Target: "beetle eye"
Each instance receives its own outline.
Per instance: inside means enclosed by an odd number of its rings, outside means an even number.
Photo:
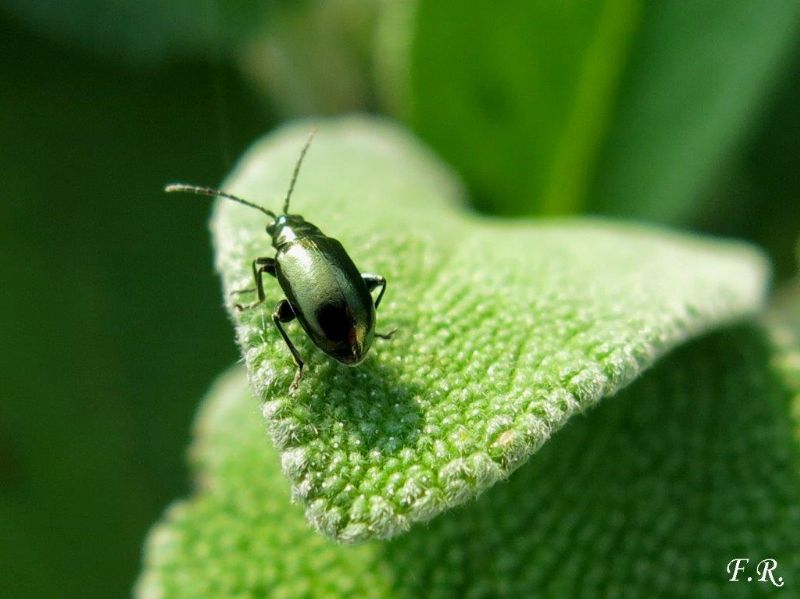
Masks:
[[[268,224],[267,223],[266,230],[267,234],[272,235],[275,229],[275,223],[274,221]]]

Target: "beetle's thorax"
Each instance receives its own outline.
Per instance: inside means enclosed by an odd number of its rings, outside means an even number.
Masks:
[[[272,237],[272,244],[275,249],[280,249],[285,246],[294,242],[301,238],[316,235],[323,235],[321,231],[314,225],[305,220],[301,215],[281,214],[271,223],[267,227],[267,233]]]

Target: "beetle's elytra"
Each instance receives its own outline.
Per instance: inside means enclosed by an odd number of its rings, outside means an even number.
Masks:
[[[257,300],[247,305],[235,304],[239,311],[259,306],[265,299],[262,276],[266,273],[276,278],[286,297],[278,303],[272,315],[273,321],[288,347],[298,368],[289,391],[294,391],[301,381],[304,362],[282,325],[296,318],[315,345],[328,355],[347,365],[356,365],[364,359],[375,337],[388,338],[395,332],[380,334],[375,331],[376,311],[386,290],[386,281],[384,277],[359,271],[339,241],[326,235],[300,215],[288,213],[290,199],[302,163],[314,134],[312,130],[299,156],[284,203],[283,211],[280,215],[241,198],[216,189],[183,184],[170,184],[164,190],[168,192],[185,192],[228,199],[259,210],[271,218],[266,231],[276,252],[274,257],[258,257],[252,263],[255,287],[234,292],[235,294],[257,292]],[[371,293],[379,286],[380,290],[374,302]]]

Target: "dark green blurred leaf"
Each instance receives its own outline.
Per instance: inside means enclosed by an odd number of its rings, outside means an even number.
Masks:
[[[252,36],[264,28],[271,8],[281,0],[263,0],[257,3],[246,0],[118,0],[111,2],[104,0],[0,0],[0,7],[19,18],[35,31],[67,45],[85,48],[107,58],[113,57],[136,63],[157,63],[169,57],[192,54],[217,55],[232,45],[241,43],[243,37]]]
[[[697,215],[702,206],[698,203],[737,144],[742,141],[756,113],[774,85],[799,30],[800,4],[795,0],[695,0],[691,2],[645,2],[639,37],[631,49],[632,59],[625,76],[607,140],[602,149],[589,199],[590,210],[671,222],[686,222]]]
[[[637,0],[611,0],[565,3],[514,0],[499,7],[492,3],[455,0],[421,0],[418,4],[411,61],[409,118],[415,130],[450,162],[467,181],[480,208],[502,213],[559,213],[579,211],[584,203],[585,188],[611,109],[619,74],[624,63],[639,10]]]
[[[163,183],[178,177],[215,184],[225,170],[225,148],[235,153],[268,123],[229,66],[214,75],[207,65],[190,62],[147,75],[23,34],[6,20],[0,20],[0,163],[3,175],[0,208],[0,365],[3,386],[0,425],[0,598],[125,597],[135,573],[143,534],[166,501],[186,489],[181,458],[196,397],[235,353],[213,269],[207,230],[208,205],[163,195]],[[224,79],[224,104],[197,89],[211,86],[216,75]],[[222,110],[226,128],[219,129]]]
[[[351,110],[369,110],[374,106],[371,68],[374,22],[378,4],[373,0],[269,0],[262,2],[215,0],[123,0],[111,3],[100,0],[74,0],[67,2],[52,0],[0,0],[0,7],[17,16],[38,33],[47,35],[65,45],[87,49],[106,59],[115,59],[138,65],[158,66],[170,59],[185,57],[206,58],[218,69],[225,60],[234,60],[244,75],[264,96],[271,109],[285,116],[332,113]],[[215,87],[196,86],[210,94],[220,94]]]
[[[697,229],[714,234],[749,239],[767,250],[773,263],[778,281],[786,280],[797,272],[796,240],[800,235],[800,76],[800,43],[795,43],[795,52],[787,73],[794,76],[787,77],[771,97],[769,109],[759,123],[754,134],[747,145],[716,177],[715,187],[697,210],[692,223]]]

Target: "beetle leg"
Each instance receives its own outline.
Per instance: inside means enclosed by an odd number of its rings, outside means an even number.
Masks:
[[[304,363],[299,353],[285,331],[281,323],[286,323],[292,321],[296,315],[291,305],[288,300],[284,299],[278,303],[272,316],[273,321],[278,329],[289,349],[298,368],[297,372],[291,385],[288,391],[292,392],[298,388],[301,379]]]
[[[362,273],[362,277],[370,293],[380,285],[381,289],[374,303],[376,311],[386,290],[387,283],[385,278],[383,276],[366,273]],[[396,328],[388,333],[380,333],[376,332],[375,336],[382,339],[390,339],[397,330]]]
[[[240,311],[254,307],[262,303],[265,298],[263,287],[263,274],[266,273],[276,277],[275,262],[274,258],[268,257],[255,258],[252,264],[253,275],[256,286],[255,288],[245,289],[233,291],[232,294],[239,294],[248,292],[257,291],[258,295],[258,300],[247,305],[235,304],[235,308]]]
[[[367,273],[362,273],[362,277],[370,293],[380,285],[381,289],[375,302],[375,309],[377,309],[385,292],[387,284],[386,280],[383,276]]]

